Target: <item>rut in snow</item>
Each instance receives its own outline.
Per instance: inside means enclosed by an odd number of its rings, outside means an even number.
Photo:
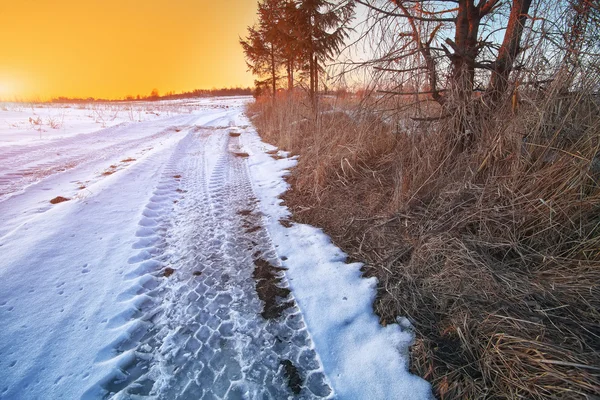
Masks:
[[[249,178],[245,159],[234,154],[239,145],[237,136],[228,134],[232,129],[198,129],[191,131],[178,145],[139,223],[138,240],[134,247],[137,252],[130,260],[132,272],[125,278],[133,281],[132,289],[122,294],[122,300],[132,305],[131,309],[108,323],[114,328],[126,331],[121,340],[109,346],[97,356],[97,363],[115,359],[119,368],[83,396],[96,399],[100,391],[105,398],[214,399],[254,398],[267,399],[300,398],[331,398],[333,393],[293,295],[289,290],[285,274],[262,220]],[[215,165],[209,165],[205,152],[218,152],[219,157]]]

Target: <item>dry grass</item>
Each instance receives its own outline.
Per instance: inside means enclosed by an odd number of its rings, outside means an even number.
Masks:
[[[311,193],[316,199],[320,198],[324,187],[331,182],[348,183],[358,175],[371,175],[379,187],[380,180],[389,177],[389,170],[393,164],[393,156],[399,143],[390,129],[382,125],[379,119],[367,113],[362,113],[359,107],[352,107],[345,103],[335,101],[321,105],[326,111],[315,115],[311,110],[308,100],[301,97],[283,97],[278,100],[277,107],[273,107],[269,100],[263,100],[251,105],[250,112],[255,112],[253,119],[264,139],[294,154],[301,154],[303,159],[296,171],[296,179],[294,190]]]
[[[109,176],[117,172],[117,166],[115,165],[111,165],[100,175],[105,176]]]
[[[600,392],[600,121],[597,96],[529,93],[519,110],[495,110],[492,118],[470,120],[471,138],[456,137],[452,117],[437,124],[410,121],[402,114],[387,115],[366,111],[364,101],[360,108],[354,102],[329,99],[321,104],[322,111],[315,116],[302,98],[281,98],[274,104],[269,100],[260,100],[248,110],[263,139],[301,157],[290,178],[292,188],[284,197],[296,220],[321,226],[354,258],[366,262],[365,273],[379,278],[379,293],[374,307],[384,324],[393,323],[398,316],[408,316],[415,328],[416,340],[412,353],[412,371],[431,381],[438,397],[447,398],[595,398]]]
[[[60,196],[58,196],[50,200],[50,203],[53,204],[57,204],[68,201],[71,199]]]

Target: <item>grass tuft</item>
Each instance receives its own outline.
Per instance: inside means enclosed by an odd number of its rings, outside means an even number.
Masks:
[[[52,204],[56,204],[68,201],[71,199],[60,196],[58,196],[50,200],[51,205]]]

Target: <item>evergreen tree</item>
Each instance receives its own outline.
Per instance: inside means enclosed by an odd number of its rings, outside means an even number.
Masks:
[[[299,16],[297,6],[293,0],[286,0],[283,5],[283,17],[280,21],[278,28],[281,38],[281,50],[282,60],[286,70],[288,85],[288,90],[294,89],[294,76],[295,72],[300,66],[302,58],[301,52],[302,50],[299,38],[301,32],[298,28],[297,23]]]
[[[326,0],[263,0],[258,3],[259,22],[254,26],[248,28],[248,37],[240,40],[249,70],[255,75],[261,77],[268,76],[268,79],[256,81],[257,87],[271,86],[272,93],[276,92],[280,69],[285,68],[287,75],[287,85],[289,90],[294,89],[294,71],[301,70],[308,72],[310,82],[309,91],[311,99],[315,102],[318,89],[319,72],[324,70],[323,65],[334,58],[348,36],[348,23],[353,15],[353,2],[346,0],[336,3]]]
[[[269,76],[269,79],[262,81],[257,81],[257,85],[267,84],[271,86],[272,93],[275,94],[277,89],[278,71],[282,62],[282,45],[283,38],[280,32],[280,28],[284,15],[284,8],[285,4],[277,0],[266,0],[258,3],[258,10],[259,20],[257,25],[248,28],[248,36],[244,39],[239,39],[244,52],[249,70],[255,75],[260,76]]]
[[[339,52],[349,32],[348,24],[353,16],[354,4],[351,0],[336,3],[326,0],[298,0],[297,5],[297,21],[298,31],[297,38],[305,64],[305,68],[308,72],[310,81],[309,92],[311,99],[315,102],[319,84],[319,72],[323,70],[323,65],[334,58]]]

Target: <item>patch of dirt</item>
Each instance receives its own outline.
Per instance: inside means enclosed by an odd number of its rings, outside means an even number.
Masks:
[[[266,319],[275,319],[281,316],[282,312],[293,305],[293,301],[285,301],[290,294],[290,290],[279,286],[282,280],[280,273],[286,269],[274,266],[262,258],[259,258],[254,261],[255,269],[252,275],[256,282],[256,288],[258,296],[263,302],[263,310],[260,314]]]
[[[280,363],[284,368],[284,373],[288,381],[288,385],[294,394],[300,394],[302,387],[302,379],[298,370],[296,366],[291,361],[286,359],[281,361]]]
[[[200,271],[195,271],[191,274],[194,276],[198,276],[202,275],[202,272]]]
[[[176,271],[173,268],[169,267],[168,267],[163,270],[163,276],[166,277],[170,277]]]
[[[242,134],[239,132],[229,132],[229,136],[234,137],[238,137]]]
[[[183,176],[179,175],[174,175],[173,178],[178,179],[179,179]]]
[[[136,159],[130,157],[128,158],[127,158],[123,160],[121,160],[121,162],[126,163],[136,161]]]
[[[58,196],[49,201],[52,204],[56,204],[68,201],[71,199],[60,196]]]
[[[261,227],[259,226],[253,226],[255,227],[251,227],[247,229],[246,228],[246,233],[252,233],[257,231],[261,229]]]
[[[242,210],[241,210],[236,213],[239,215],[244,216],[248,216],[252,214],[252,210],[246,209]]]

